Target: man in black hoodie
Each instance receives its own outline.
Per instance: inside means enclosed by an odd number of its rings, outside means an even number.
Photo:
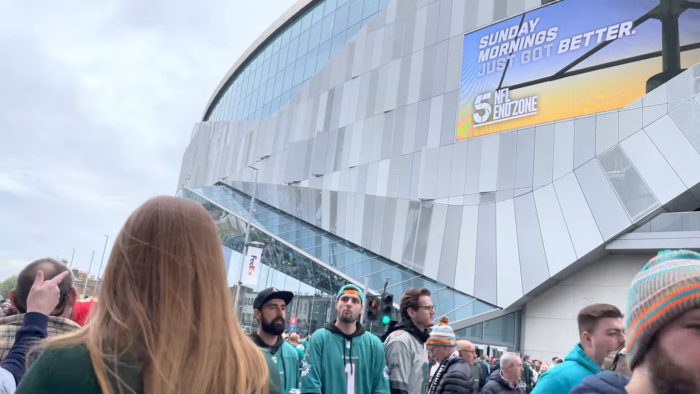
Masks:
[[[429,328],[433,326],[435,312],[430,296],[430,291],[426,289],[409,288],[403,296],[400,302],[400,310],[402,321],[395,325],[391,325],[382,338],[384,345],[390,377],[391,394],[424,394],[428,392],[430,380],[429,360],[426,347],[426,342],[429,337]]]

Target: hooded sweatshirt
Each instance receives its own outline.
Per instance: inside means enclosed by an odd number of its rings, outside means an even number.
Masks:
[[[579,385],[572,390],[570,394],[626,394],[625,386],[630,382],[630,378],[620,374],[610,371],[605,371],[593,376],[589,376]]]
[[[422,394],[428,392],[430,381],[430,373],[429,360],[425,343],[429,337],[429,332],[418,329],[411,320],[404,320],[397,324],[390,325],[382,338],[386,355],[389,372],[391,394]]]
[[[299,388],[299,357],[296,349],[288,343],[284,341],[280,334],[277,341],[274,345],[270,346],[259,337],[257,333],[253,333],[249,336],[257,346],[263,350],[267,350],[270,354],[270,358],[277,369],[282,386],[282,392],[287,393],[292,389]]]
[[[600,372],[600,367],[593,362],[585,353],[578,343],[571,352],[565,357],[565,361],[561,364],[550,370],[540,378],[532,394],[568,394],[573,388],[582,383],[586,377],[595,375]]]
[[[302,366],[302,393],[309,394],[389,394],[389,385],[384,350],[379,338],[365,331],[362,325],[358,323],[356,331],[350,335],[346,335],[332,323],[328,323],[324,328],[320,329],[313,334],[306,349],[306,356]]]

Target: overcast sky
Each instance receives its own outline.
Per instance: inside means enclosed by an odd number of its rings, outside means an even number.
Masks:
[[[104,243],[103,234],[108,235],[107,256],[110,252],[112,241],[131,212],[151,196],[175,194],[182,156],[192,130],[216,85],[244,50],[276,19],[293,4],[295,0],[150,0],[50,1],[41,0],[28,2],[0,2],[0,209],[0,280],[18,272],[26,264],[38,258],[49,256],[71,259],[72,247],[76,249],[74,265],[87,271],[93,249],[96,255],[91,273],[97,272]]]

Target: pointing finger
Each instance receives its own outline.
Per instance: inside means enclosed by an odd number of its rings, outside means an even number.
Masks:
[[[42,285],[44,281],[44,275],[43,271],[39,270],[38,270],[36,274],[35,280],[33,286],[32,284],[32,288],[38,287]]]
[[[69,271],[65,271],[46,282],[49,283],[57,285],[70,273]]]

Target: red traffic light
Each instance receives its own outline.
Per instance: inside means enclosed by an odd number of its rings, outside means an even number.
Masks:
[[[377,306],[377,302],[373,300],[370,303],[370,307],[372,308],[376,308]]]

